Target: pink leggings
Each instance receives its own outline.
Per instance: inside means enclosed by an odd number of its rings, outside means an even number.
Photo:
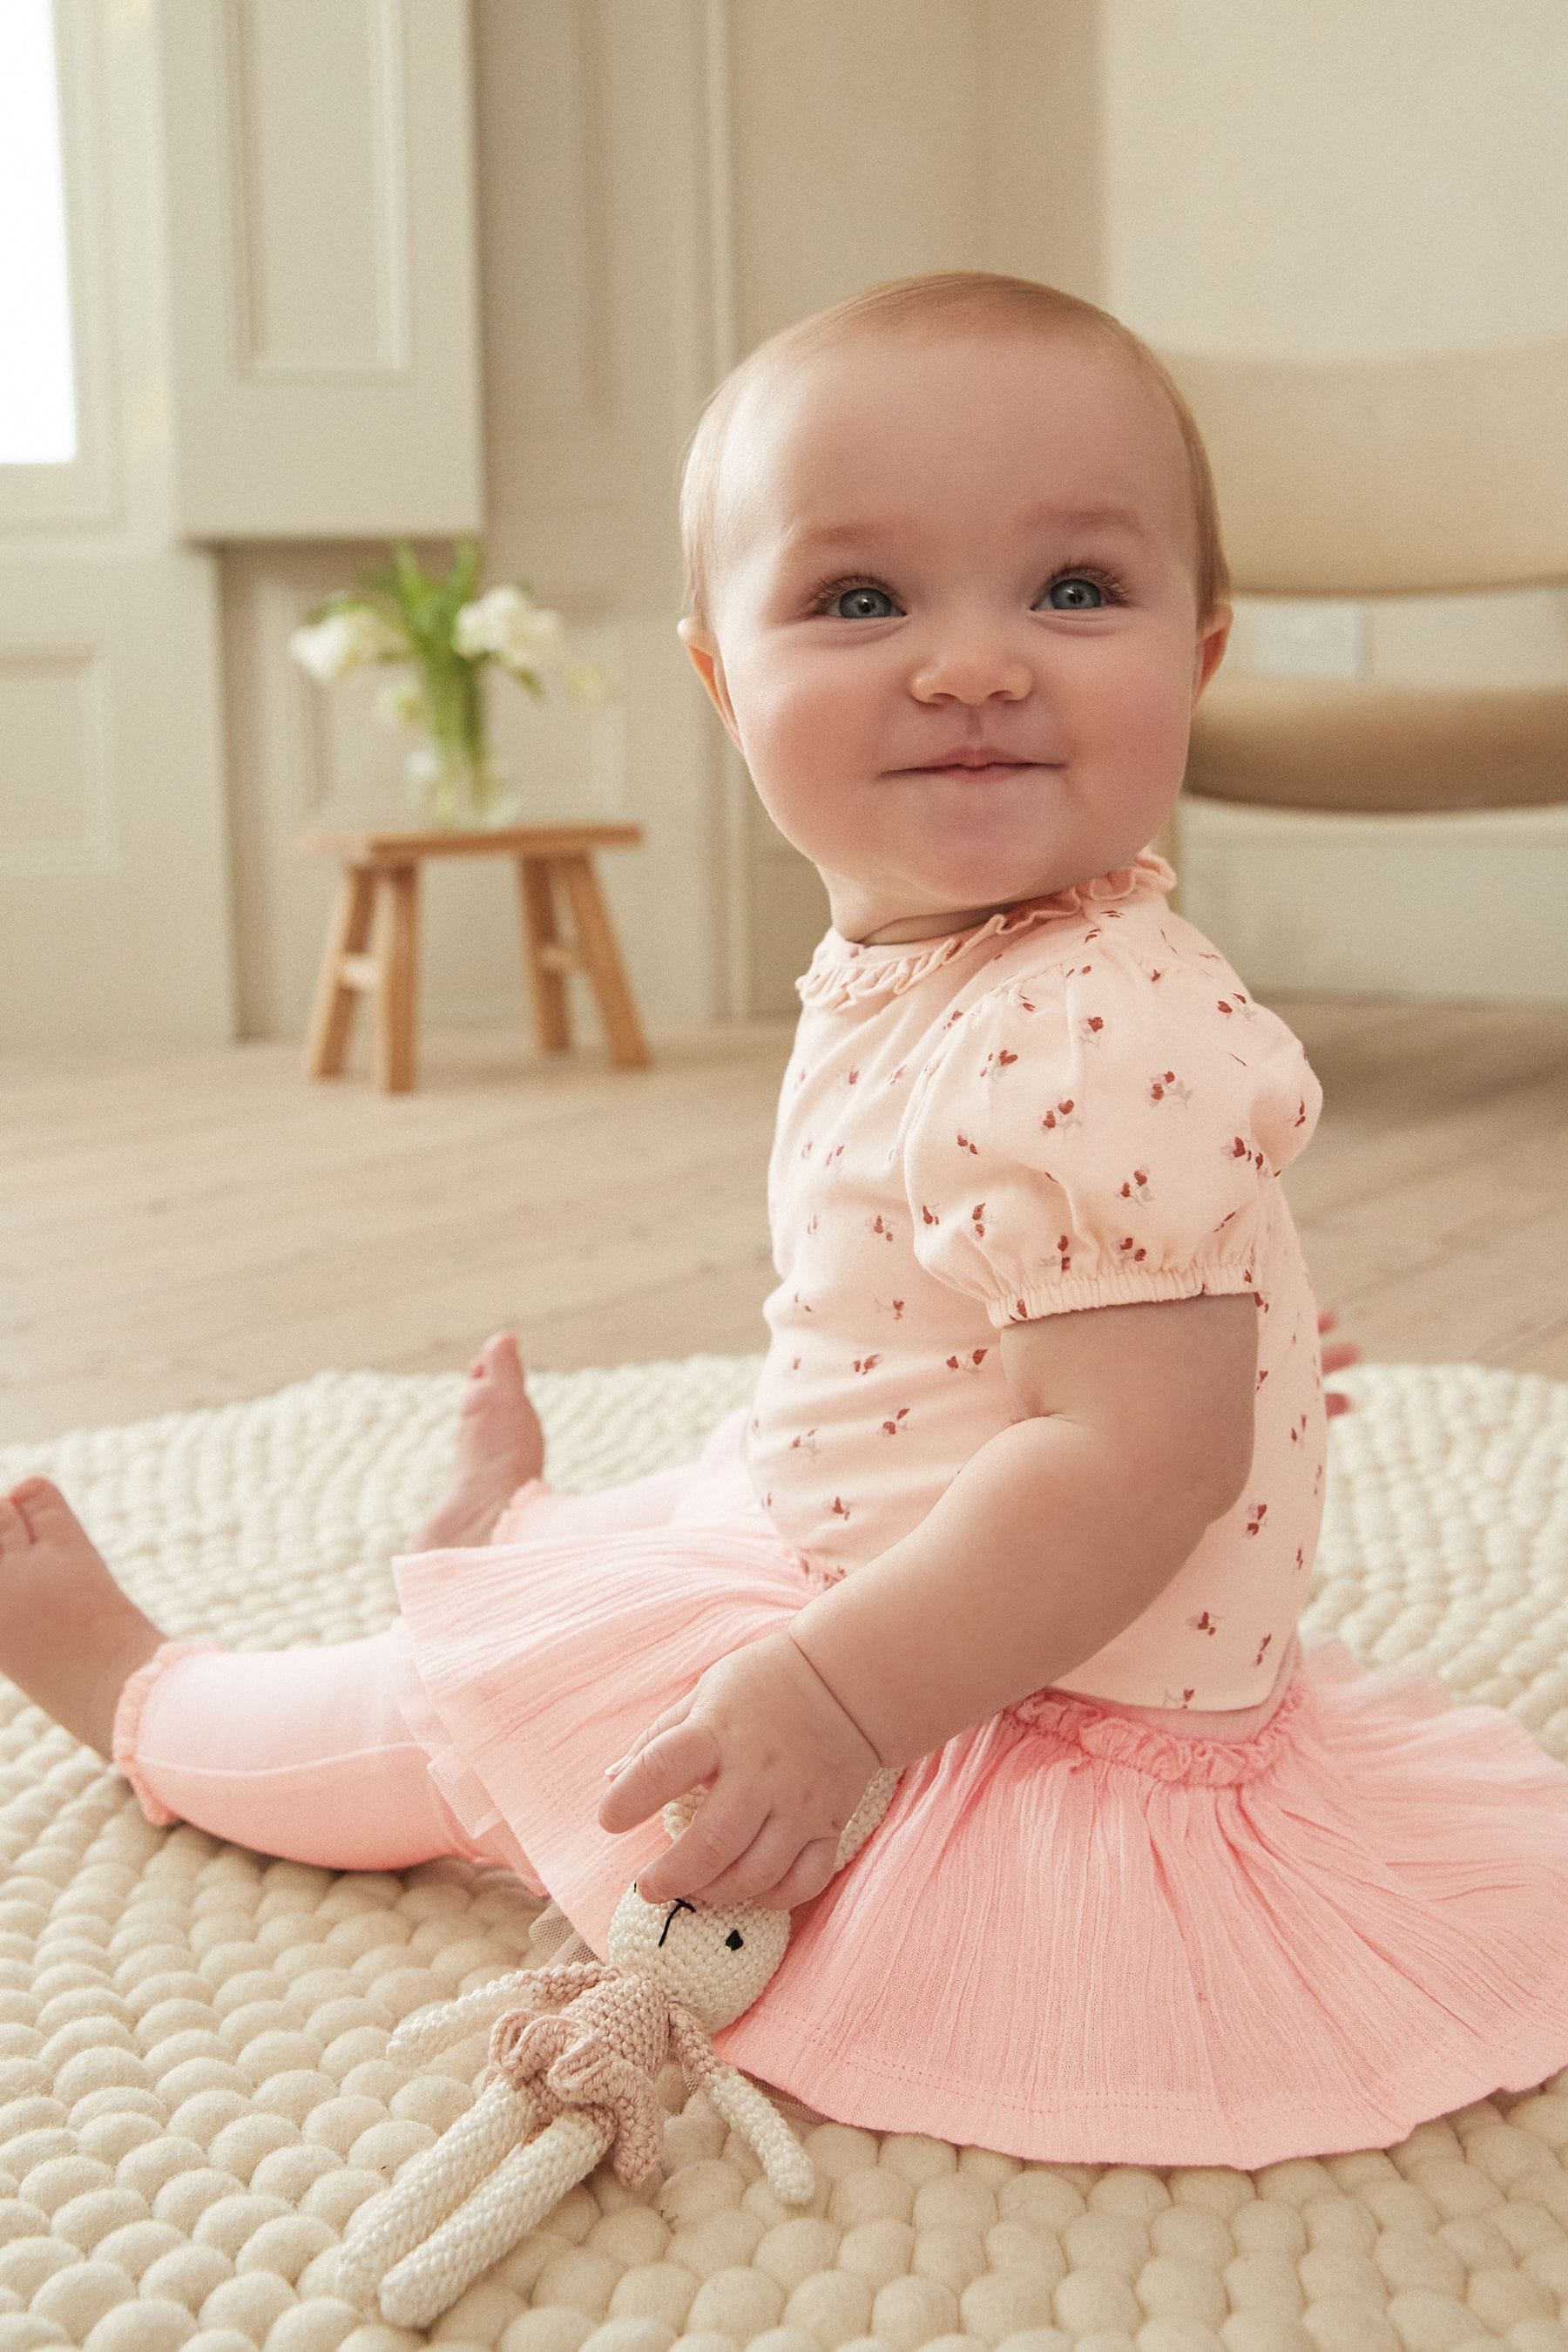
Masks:
[[[112,1753],[151,1821],[161,1826],[179,1820],[258,1852],[338,1870],[397,1870],[451,1854],[518,1867],[527,1861],[503,1824],[479,1844],[464,1830],[430,1776],[428,1754],[411,1726],[402,1695],[407,1688],[395,1627],[379,1635],[338,1645],[306,1645],[266,1653],[232,1653],[212,1643],[167,1643],[124,1685],[116,1713]],[[590,1507],[595,1534],[666,1524],[693,1486],[691,1467],[686,1465],[595,1496]],[[582,1528],[587,1498],[555,1494],[533,1481],[515,1496],[494,1531],[498,1542],[548,1529],[552,1520]]]
[[[167,1643],[127,1682],[116,1715],[113,1754],[153,1822],[181,1821],[258,1851],[335,1870],[398,1870],[449,1854],[528,1870],[526,1857],[503,1822],[477,1843],[460,1824],[431,1777],[428,1754],[410,1722],[401,1627],[338,1646],[308,1645],[268,1653],[232,1653],[208,1643]],[[580,1533],[697,1521],[703,1514],[690,1469],[683,1466],[588,1498],[552,1495],[538,1482],[521,1491],[494,1532],[500,1542],[546,1530],[552,1517]],[[1196,1714],[1100,1701],[1109,1710],[1192,1736],[1249,1738],[1272,1714],[1288,1685],[1297,1649],[1289,1643],[1270,1696],[1251,1709]]]

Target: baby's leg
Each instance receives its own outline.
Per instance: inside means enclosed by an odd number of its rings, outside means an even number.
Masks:
[[[443,1502],[407,1548],[412,1552],[443,1550],[563,1536],[607,1536],[704,1517],[718,1502],[723,1516],[752,1502],[739,1450],[743,1412],[732,1412],[712,1433],[699,1460],[587,1495],[556,1494],[542,1478],[544,1443],[514,1338],[505,1332],[492,1337],[471,1365],[462,1406],[452,1483]],[[714,1474],[721,1467],[726,1475],[716,1487]]]
[[[408,1548],[418,1551],[481,1545],[489,1541],[502,1509],[518,1490],[542,1475],[544,1455],[543,1433],[530,1397],[516,1340],[510,1333],[493,1334],[470,1366],[461,1408],[452,1481],[442,1502]]]
[[[256,1654],[170,1644],[121,1590],[56,1487],[34,1478],[0,1499],[0,1669],[81,1740],[119,1762],[153,1819],[178,1819],[259,1851],[336,1869],[395,1869],[453,1853],[482,1858],[442,1801],[398,1704],[388,1638]]]
[[[180,1820],[258,1851],[335,1870],[400,1870],[446,1855],[514,1861],[510,1853],[488,1854],[467,1836],[431,1779],[426,1752],[412,1733],[399,1704],[389,1633],[361,1641],[253,1654],[171,1643],[129,1683],[116,1725],[114,1757],[153,1821]]]

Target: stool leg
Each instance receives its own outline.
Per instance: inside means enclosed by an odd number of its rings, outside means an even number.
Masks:
[[[374,876],[369,868],[347,866],[343,871],[321,962],[306,1044],[305,1066],[310,1077],[324,1078],[342,1075],[357,992],[343,982],[340,971],[344,955],[363,953],[369,938],[374,898]]]
[[[569,896],[582,965],[593,987],[609,1042],[610,1058],[616,1066],[625,1067],[647,1066],[649,1055],[610,919],[590,856],[583,856],[562,859],[563,877]]]
[[[565,974],[542,960],[541,950],[560,947],[560,932],[552,888],[550,860],[524,856],[517,861],[525,963],[531,986],[536,1048],[544,1054],[566,1051],[570,1044],[569,1013]]]
[[[383,1092],[411,1091],[415,1085],[415,1044],[418,951],[418,866],[414,864],[383,869],[378,948],[381,972],[376,1004],[376,1081]]]

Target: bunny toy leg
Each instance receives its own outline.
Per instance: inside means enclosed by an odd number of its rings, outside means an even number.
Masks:
[[[391,2324],[417,2329],[428,2325],[595,2168],[615,2137],[614,2120],[584,2108],[563,2112],[542,2134],[508,2156],[490,2178],[423,2244],[416,2247],[385,2278],[379,2295],[382,2313]]]
[[[540,2118],[534,2100],[502,2079],[491,2084],[470,2110],[403,2170],[394,2186],[363,2210],[343,2242],[337,2272],[338,2291],[343,2299],[364,2308],[392,2266],[437,2231],[479,2184],[495,2173],[510,2152],[529,2139]]]

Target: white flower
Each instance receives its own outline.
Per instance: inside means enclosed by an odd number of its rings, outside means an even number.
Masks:
[[[377,714],[386,723],[393,726],[415,727],[420,724],[424,716],[424,699],[417,684],[410,677],[387,683],[377,698]]]
[[[303,625],[293,631],[289,641],[292,656],[321,684],[335,682],[352,670],[387,656],[407,654],[407,644],[402,634],[369,605],[354,605],[329,614],[317,623]]]
[[[563,624],[561,613],[541,606],[516,585],[501,584],[458,609],[455,621],[454,644],[458,653],[468,657],[488,653],[497,656],[510,669],[529,670],[552,665],[559,656]]]
[[[580,659],[568,664],[563,674],[563,681],[568,694],[580,705],[590,709],[602,708],[618,698],[618,687],[612,676],[595,661]]]

